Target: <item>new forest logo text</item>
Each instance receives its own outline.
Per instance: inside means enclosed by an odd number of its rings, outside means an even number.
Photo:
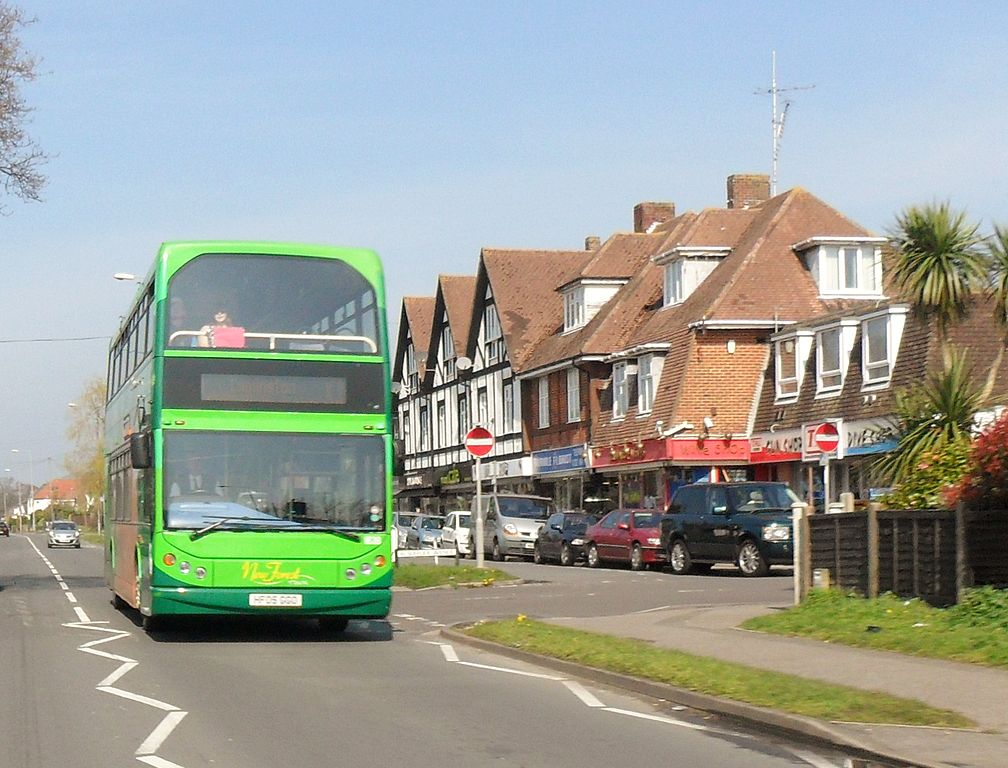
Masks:
[[[279,561],[271,561],[263,563],[246,561],[242,563],[242,578],[255,584],[264,585],[286,584],[291,585],[304,585],[315,580],[312,576],[302,576],[301,567],[288,571],[283,570],[283,563]]]

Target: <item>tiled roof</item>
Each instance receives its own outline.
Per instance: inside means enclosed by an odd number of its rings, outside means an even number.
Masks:
[[[54,479],[44,484],[35,492],[34,497],[36,500],[43,499],[49,499],[56,501],[72,500],[78,498],[78,480],[69,478],[63,478],[61,479]]]
[[[556,288],[572,280],[596,254],[583,251],[510,250],[484,248],[481,254],[481,261],[491,286],[511,365],[518,373],[523,370],[538,344],[562,327],[563,300]]]
[[[423,356],[429,348],[435,302],[434,297],[404,297],[403,301],[404,309],[415,349],[418,356]]]
[[[476,276],[439,275],[439,286],[445,305],[457,356],[466,356],[466,346],[469,335],[476,284]]]

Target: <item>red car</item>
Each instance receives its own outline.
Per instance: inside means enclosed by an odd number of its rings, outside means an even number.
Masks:
[[[584,536],[585,542],[584,549],[589,567],[597,567],[603,562],[628,563],[633,570],[640,570],[646,566],[666,563],[667,555],[660,546],[660,522],[663,514],[658,510],[616,509],[588,528]]]

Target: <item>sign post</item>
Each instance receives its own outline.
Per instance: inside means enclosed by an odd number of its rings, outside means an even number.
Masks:
[[[489,454],[493,449],[495,442],[493,434],[483,427],[478,426],[471,429],[466,435],[464,442],[465,448],[476,459],[473,474],[476,484],[475,535],[476,564],[478,568],[484,568],[484,518],[482,506],[482,495],[481,458]]]
[[[823,477],[824,513],[829,512],[830,496],[830,456],[838,447],[840,440],[839,432],[835,424],[829,422],[825,422],[816,427],[812,435],[813,442],[820,452],[820,463],[823,468]]]

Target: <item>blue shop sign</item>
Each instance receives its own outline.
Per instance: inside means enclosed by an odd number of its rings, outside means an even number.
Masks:
[[[584,445],[578,445],[563,448],[532,452],[533,466],[533,474],[538,475],[576,471],[586,469],[586,449]]]

